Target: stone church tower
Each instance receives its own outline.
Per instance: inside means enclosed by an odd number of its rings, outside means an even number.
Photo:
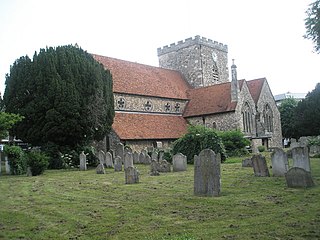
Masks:
[[[169,46],[165,46],[157,49],[159,61],[159,66],[163,68],[175,70],[180,72],[192,87],[196,88],[209,86],[222,83],[229,81],[228,66],[228,46],[196,35],[195,38],[189,38],[184,41],[180,41],[176,44],[175,42]]]

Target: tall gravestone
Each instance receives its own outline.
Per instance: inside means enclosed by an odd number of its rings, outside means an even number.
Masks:
[[[133,156],[133,163],[135,164],[139,163],[139,153],[136,151],[134,151]]]
[[[292,155],[293,163],[293,167],[296,167],[304,169],[309,172],[311,171],[310,165],[310,161],[308,152],[308,148],[306,147],[296,147],[292,149]]]
[[[200,196],[209,196],[216,197],[220,195],[221,187],[221,177],[220,175],[221,171],[220,167],[221,163],[221,159],[220,154],[216,154],[210,149],[205,149],[200,152],[199,156],[195,156],[194,167],[194,194]]]
[[[139,162],[143,164],[145,164],[145,155],[142,151],[139,155]]]
[[[290,169],[285,175],[287,186],[290,188],[305,188],[314,186],[314,183],[311,176],[311,173],[307,171],[304,169],[296,167],[294,167]]]
[[[118,143],[116,146],[115,151],[115,156],[119,156],[121,159],[122,162],[124,159],[124,145],[122,143]]]
[[[105,152],[101,150],[98,152],[98,155],[99,163],[104,165],[106,163],[105,160]]]
[[[267,164],[265,157],[260,154],[256,154],[251,157],[253,168],[255,176],[264,177],[268,177],[270,176]]]
[[[83,171],[87,170],[86,156],[83,151],[82,151],[80,155],[79,154],[80,162],[80,170]]]
[[[180,153],[173,155],[172,165],[173,163],[173,172],[184,171],[188,170],[187,169],[187,157],[181,153]]]
[[[122,161],[120,157],[118,156],[116,156],[114,162],[114,169],[117,173],[117,171],[122,171]]]
[[[273,176],[285,176],[285,174],[288,170],[289,166],[288,165],[288,158],[286,153],[280,148],[274,148],[274,149],[271,155],[272,166],[272,170]]]
[[[124,170],[129,167],[133,167],[133,157],[132,153],[128,152],[127,151],[124,155]]]
[[[125,182],[126,184],[130,184],[139,183],[139,174],[138,170],[134,167],[129,167],[125,169]]]
[[[112,154],[109,152],[108,151],[105,155],[105,164],[107,168],[113,168],[113,161]]]

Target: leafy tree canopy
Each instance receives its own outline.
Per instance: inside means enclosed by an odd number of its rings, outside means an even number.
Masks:
[[[313,41],[315,45],[314,47],[316,52],[320,54],[320,0],[315,0],[314,2],[309,5],[309,7],[306,12],[307,16],[305,20],[306,33],[304,37]]]
[[[288,138],[295,137],[297,132],[295,125],[295,113],[298,102],[293,98],[288,98],[284,100],[283,100],[280,106],[279,105],[279,110],[281,118],[281,124],[283,137]]]
[[[72,147],[86,144],[92,140],[100,140],[110,131],[113,120],[114,112],[112,86],[112,77],[110,72],[104,69],[102,65],[95,61],[92,56],[78,47],[67,45],[69,46],[50,47],[45,49],[41,49],[39,53],[35,53],[32,60],[27,56],[18,58],[11,67],[10,72],[6,77],[6,87],[4,95],[4,100],[6,111],[10,113],[21,114],[25,118],[14,127],[12,131],[15,136],[24,141],[32,144],[42,146],[49,142],[61,146],[68,146]]]
[[[12,114],[4,112],[0,112],[0,138],[2,139],[6,137],[7,137],[8,133],[9,130],[17,123],[23,119],[23,117],[19,115],[15,114]]]

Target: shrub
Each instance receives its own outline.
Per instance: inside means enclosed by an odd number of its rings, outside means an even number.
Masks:
[[[27,165],[25,155],[21,147],[17,146],[11,146],[7,145],[4,147],[4,151],[7,156],[8,156],[8,160],[10,167],[10,171],[12,175],[19,175],[24,174],[26,173]]]
[[[264,152],[266,150],[265,147],[266,146],[258,146],[258,151],[260,152]]]
[[[187,156],[187,163],[194,163],[194,155],[198,155],[202,150],[208,148],[212,150],[216,153],[221,153],[221,162],[225,161],[226,157],[226,152],[222,141],[215,130],[203,127],[204,126],[189,126],[188,131],[185,135],[177,140],[173,144],[172,155],[180,152],[181,153]]]
[[[246,146],[250,145],[250,141],[244,137],[244,135],[241,131],[237,130],[231,130],[233,131],[229,131],[219,132],[219,136],[220,136],[222,140],[228,156],[240,156],[247,155],[248,153],[248,149],[247,151]]]
[[[42,174],[47,168],[49,164],[49,157],[47,156],[43,153],[39,151],[33,150],[28,153],[27,154],[27,164],[30,168],[32,175],[35,176]]]
[[[172,155],[171,151],[173,151],[169,149],[169,150],[164,151],[163,159],[167,160],[167,162],[172,163]]]

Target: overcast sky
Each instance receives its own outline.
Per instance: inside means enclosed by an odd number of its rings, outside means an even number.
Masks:
[[[306,9],[311,0],[159,0],[54,0],[0,0],[0,90],[3,94],[5,87],[5,74],[10,72],[10,65],[21,56],[28,55],[32,58],[34,52],[47,46],[56,46],[76,43],[82,48],[88,52],[150,65],[158,66],[157,48],[191,37],[198,35],[229,45],[229,70],[233,57],[238,68],[238,78],[249,80],[266,76],[273,94],[278,94],[287,92],[300,93],[307,93],[315,88],[316,83],[320,82],[320,54],[313,53],[313,46],[311,41],[303,38],[305,31],[304,22]]]

